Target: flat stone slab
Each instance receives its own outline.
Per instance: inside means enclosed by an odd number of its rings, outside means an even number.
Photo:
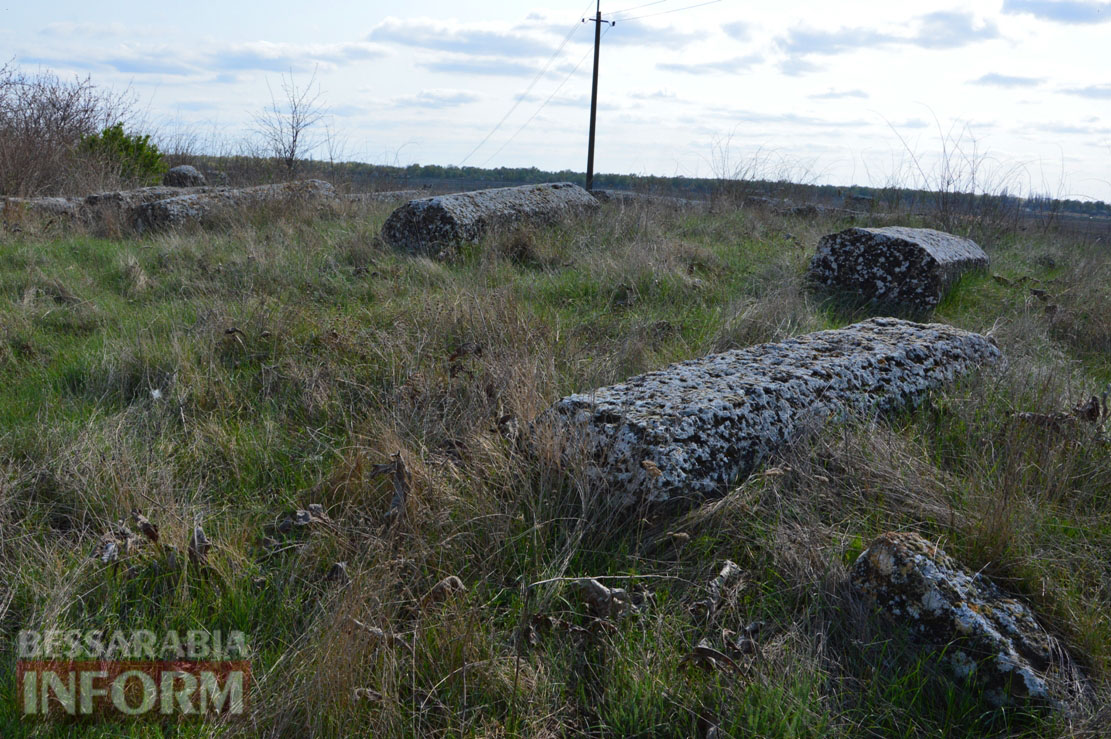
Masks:
[[[200,223],[216,215],[229,212],[236,208],[270,202],[303,202],[332,201],[336,199],[335,189],[330,183],[320,180],[299,181],[242,188],[215,187],[142,203],[134,209],[135,226],[139,231],[165,229]]]
[[[411,200],[393,212],[383,225],[381,235],[388,244],[401,249],[420,252],[435,252],[478,240],[491,228],[526,221],[543,223],[597,208],[599,204],[585,189],[571,183],[550,183],[544,184],[473,191]]]
[[[893,226],[878,228],[852,228],[822,237],[809,269],[809,278],[815,283],[831,289],[851,292],[875,303],[899,306],[917,312],[931,311],[962,275],[971,270],[986,270],[990,262],[983,250],[971,240],[936,230]]]
[[[532,428],[541,440],[547,435],[567,459],[581,461],[611,506],[695,502],[723,495],[734,481],[752,471],[763,459],[830,418],[841,418],[852,412],[875,412],[917,403],[926,394],[978,366],[1002,358],[991,339],[946,325],[914,323],[892,318],[875,318],[838,330],[824,331],[678,363],[596,391],[566,396],[536,418]]]
[[[874,603],[890,620],[905,625],[919,642],[938,650],[955,677],[962,682],[971,678],[985,691],[985,697],[994,705],[1003,705],[1017,698],[1056,704],[1067,695],[1069,685],[1077,683],[1077,675],[1060,644],[1042,628],[1028,606],[1006,595],[984,575],[970,571],[930,542],[912,531],[882,534],[859,556],[850,573],[854,591]]]
[[[694,208],[707,207],[708,201],[678,197],[609,189],[595,189],[591,193],[597,201],[605,203],[612,202],[624,205],[642,204],[676,208]]]
[[[365,193],[354,193],[343,195],[342,200],[352,203],[362,205],[406,201],[416,198],[419,198],[426,193],[419,190],[402,190],[400,191],[389,191]]]

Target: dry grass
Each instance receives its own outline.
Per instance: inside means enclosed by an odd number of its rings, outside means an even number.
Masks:
[[[829,428],[795,448],[723,498],[677,519],[617,520],[594,515],[591,490],[575,469],[517,442],[517,432],[560,395],[617,381],[676,360],[844,323],[846,316],[805,292],[802,273],[817,236],[838,223],[731,210],[710,215],[615,207],[583,222],[506,231],[443,261],[394,254],[376,241],[385,206],[334,213],[259,213],[201,229],[113,241],[29,231],[0,248],[0,420],[8,430],[0,439],[0,568],[0,626],[6,634],[33,627],[240,628],[248,632],[258,684],[245,731],[266,735],[485,736],[699,736],[716,726],[723,736],[1097,735],[1103,725],[1111,657],[1107,561],[1111,561],[1111,455],[1090,428],[1061,436],[1015,421],[1013,413],[1066,411],[1111,380],[1098,308],[1106,302],[1107,255],[1047,236],[1042,244],[985,243],[1000,273],[1044,280],[1065,312],[1050,316],[1025,285],[1007,287],[986,277],[963,282],[936,318],[994,335],[1010,359],[1007,367],[936,394],[918,411]],[[847,588],[847,568],[872,536],[889,529],[918,529],[1033,604],[1041,618],[1076,651],[1092,680],[1092,697],[1069,716],[985,713],[975,695],[947,681],[936,663],[875,622]],[[143,510],[181,552],[197,518],[217,547],[203,569],[145,547],[114,568],[91,556],[100,535],[134,508]],[[648,594],[643,611],[595,619],[565,578],[622,575],[621,586]],[[763,621],[754,650],[722,669],[689,658],[700,639],[724,650],[726,636]],[[709,618],[696,606],[725,558],[743,570]],[[274,534],[284,514],[321,502],[334,524]],[[394,482],[374,470],[396,453],[409,473],[405,505],[391,516]],[[142,725],[151,734],[241,734],[244,724]],[[441,600],[429,595],[448,575],[460,578],[467,591]],[[4,735],[52,730],[3,716]],[[1048,249],[1062,256],[1054,266],[1039,266],[1030,255]],[[338,561],[347,562],[348,583],[326,578]]]

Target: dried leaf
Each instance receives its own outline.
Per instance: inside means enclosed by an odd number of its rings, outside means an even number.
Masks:
[[[132,511],[132,516],[138,529],[146,538],[155,543],[159,542],[159,530],[157,526],[152,523],[137,509]]]
[[[326,576],[326,580],[332,582],[337,582],[343,585],[350,583],[350,577],[347,570],[347,565],[346,561],[340,561],[333,564]]]
[[[374,703],[379,703],[384,700],[384,696],[378,691],[368,688],[356,688],[354,691],[354,698],[357,700],[365,700]]]
[[[647,459],[641,461],[642,468],[645,469],[651,479],[655,479],[659,477],[663,474],[660,468],[652,461]]]
[[[446,577],[436,584],[424,597],[421,602],[423,608],[431,604],[441,602],[449,598],[466,592],[467,588],[459,577],[451,575]]]
[[[388,517],[395,519],[402,514],[408,497],[409,489],[408,475],[400,452],[396,452],[391,456],[392,462],[376,465],[371,469],[369,474],[371,478],[385,474],[391,475],[394,488],[394,495],[392,500]]]
[[[697,602],[692,606],[696,611],[701,611],[704,617],[709,618],[718,610],[722,596],[723,590],[735,579],[739,577],[743,572],[740,567],[730,560],[725,560],[719,573],[708,585],[708,598]]]
[[[194,525],[188,548],[189,559],[196,564],[207,564],[207,553],[212,546],[205,534],[199,522]]]

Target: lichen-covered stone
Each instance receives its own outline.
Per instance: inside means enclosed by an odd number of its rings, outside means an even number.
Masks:
[[[879,228],[852,228],[822,237],[810,266],[809,277],[814,283],[833,289],[849,291],[876,303],[899,306],[914,311],[923,312],[931,310],[938,304],[947,291],[966,271],[987,269],[989,263],[987,255],[971,240],[935,230],[892,226]]]
[[[459,193],[411,200],[393,212],[382,226],[382,237],[388,244],[410,251],[434,252],[477,240],[492,227],[507,225],[523,221],[549,222],[574,213],[598,208],[597,201],[583,189],[571,183],[553,183]]]
[[[361,193],[354,193],[343,195],[342,199],[347,202],[360,205],[376,204],[381,203],[406,201],[422,197],[425,193],[419,190],[402,190],[398,191],[392,191]]]
[[[602,189],[595,189],[591,193],[598,202],[607,203],[611,202],[623,205],[641,204],[675,208],[695,208],[707,206],[707,201],[644,193],[618,190]]]
[[[163,176],[163,184],[172,187],[201,187],[207,184],[205,177],[201,172],[191,165],[180,165],[172,168]]]
[[[912,532],[883,533],[858,558],[850,573],[854,589],[894,621],[906,625],[917,640],[939,650],[956,678],[963,681],[970,678],[984,689],[986,698],[998,706],[1017,698],[1056,704],[1067,695],[1067,687],[1077,681],[1072,664],[1056,640],[1041,627],[1027,605],[1006,595],[983,575],[968,570],[926,539]]]
[[[236,208],[270,202],[312,202],[336,200],[335,188],[329,183],[321,180],[306,180],[293,182],[242,188],[206,188],[200,191],[152,201],[139,205],[135,212],[135,225],[140,230],[174,228],[189,224],[200,223],[216,215],[229,212]]]
[[[722,495],[730,483],[807,430],[830,418],[857,411],[870,412],[916,403],[928,392],[981,364],[1001,357],[993,342],[980,335],[940,324],[919,324],[891,318],[874,318],[840,330],[824,331],[675,364],[616,385],[563,398],[536,419],[533,431],[546,436],[567,456],[585,460],[589,477],[607,494],[607,503],[617,506],[695,501]]]

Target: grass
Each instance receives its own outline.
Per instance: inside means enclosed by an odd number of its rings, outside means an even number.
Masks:
[[[563,394],[609,384],[677,360],[848,323],[862,317],[807,293],[802,276],[817,239],[845,222],[723,208],[711,214],[611,206],[582,222],[500,232],[442,262],[391,252],[375,238],[386,211],[273,214],[202,231],[108,239],[44,228],[0,235],[0,629],[9,637],[22,628],[243,629],[258,684],[245,723],[143,723],[82,726],[93,736],[325,735],[424,736],[700,736],[717,726],[718,736],[1098,735],[1111,694],[1111,453],[1095,432],[1060,434],[1016,420],[1014,413],[1066,411],[1111,382],[1111,256],[1104,247],[1061,234],[998,233],[982,239],[996,274],[965,278],[939,307],[933,319],[994,335],[1008,364],[935,394],[919,410],[830,428],[773,462],[777,473],[743,480],[729,496],[676,519],[607,526],[582,512],[583,480],[522,453],[502,429],[525,423]],[[996,712],[867,612],[847,588],[847,569],[873,535],[906,527],[919,531],[1030,602],[1044,623],[1074,651],[1092,680],[1092,700],[1064,716],[1028,710]],[[216,546],[205,569],[148,546],[107,567],[93,556],[101,535],[135,508],[143,511],[180,553],[198,519]],[[626,576],[625,586],[651,594],[644,610],[605,621],[593,620],[564,578]],[[15,714],[14,652],[9,638],[0,653],[0,735],[65,734],[66,726],[24,721]],[[702,638],[720,649],[726,634],[763,621],[756,652],[722,670],[688,658]],[[744,571],[711,619],[691,608],[726,558]],[[391,524],[392,483],[373,469],[398,452],[412,478],[404,515]],[[272,535],[284,514],[321,503],[335,524]],[[427,596],[447,575],[461,578],[467,592],[438,602]],[[349,584],[326,579],[336,561],[347,561]],[[351,619],[401,637],[382,642]]]

